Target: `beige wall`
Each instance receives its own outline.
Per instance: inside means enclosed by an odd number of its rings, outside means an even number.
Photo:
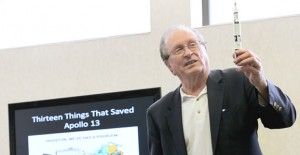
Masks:
[[[0,137],[2,141],[0,146],[1,154],[9,154],[8,107],[9,103],[74,96],[101,93],[156,87],[162,87],[163,95],[177,87],[179,81],[171,75],[160,59],[158,50],[158,46],[161,33],[169,26],[175,24],[190,24],[189,1],[179,0],[175,3],[170,0],[151,0],[151,33],[137,35],[61,43],[30,47],[0,50]],[[243,43],[245,48],[249,48],[257,53],[262,60],[266,76],[272,81],[278,85],[290,96],[298,111],[300,111],[300,97],[297,93],[300,86],[300,72],[298,68],[300,58],[299,54],[300,48],[300,15],[291,17],[247,22],[242,22]],[[212,68],[234,67],[231,56],[233,45],[233,28],[231,24],[198,28],[209,42],[207,46]],[[293,127],[282,130],[271,130],[264,128],[260,124],[259,137],[264,154],[271,155],[296,155],[300,150],[298,145],[300,127],[298,121]]]
[[[300,42],[299,44],[300,36],[300,16],[265,20],[248,22],[242,22],[243,44],[244,48],[250,49],[256,53],[261,59],[264,69],[266,77],[281,88],[286,94],[288,94],[295,106],[299,114],[300,110],[300,97],[299,93],[300,83],[298,80],[300,79]],[[300,137],[300,130],[299,117],[295,124],[290,128],[282,130],[272,130],[265,128],[264,129],[262,124],[259,124],[260,128],[258,134],[263,153],[267,155],[298,155],[300,151],[299,143]],[[221,68],[234,66],[233,65],[231,57],[232,49],[232,36],[233,29],[232,25],[222,25],[218,26],[205,27],[200,29],[206,37],[208,41],[208,50],[212,67],[213,68]]]

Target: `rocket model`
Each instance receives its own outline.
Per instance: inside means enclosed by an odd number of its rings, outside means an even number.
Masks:
[[[236,50],[242,48],[241,35],[241,26],[239,21],[238,12],[236,1],[237,0],[234,0],[234,49]]]

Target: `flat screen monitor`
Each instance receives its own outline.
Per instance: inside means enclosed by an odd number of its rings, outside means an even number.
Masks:
[[[31,155],[148,155],[146,119],[146,111],[149,106],[161,97],[161,88],[150,88],[146,89],[109,93],[54,99],[16,103],[8,104],[9,114],[10,155],[22,155],[26,154]]]

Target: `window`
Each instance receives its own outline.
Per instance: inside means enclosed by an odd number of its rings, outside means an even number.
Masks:
[[[278,17],[300,14],[299,4],[298,0],[284,0],[286,1],[278,0],[250,0],[252,1],[246,0],[236,0],[239,12],[239,17],[240,21],[244,21],[251,20],[271,18]],[[202,6],[199,5],[191,7],[191,16],[192,26],[197,27],[204,25],[211,25],[229,23],[233,23],[233,12],[234,0],[191,0],[191,1],[191,5],[195,5],[196,3],[192,1],[197,1],[198,4],[202,2],[203,4],[207,3],[207,6]],[[197,23],[198,20],[203,20],[198,18],[200,17],[195,18],[197,13],[197,10],[201,10],[204,7],[208,7],[203,9],[204,10],[208,8],[210,9],[206,14],[202,14],[204,18],[208,18],[208,24],[203,23],[202,25],[196,25],[192,23]]]
[[[1,21],[0,28],[0,49],[5,48],[11,48],[61,42],[88,39],[92,39],[111,36],[143,33],[150,32],[150,0],[109,0],[107,1],[101,0],[21,0],[0,0],[0,17]]]

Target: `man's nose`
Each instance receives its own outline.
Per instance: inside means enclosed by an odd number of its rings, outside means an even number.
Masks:
[[[193,54],[193,50],[192,50],[187,46],[185,46],[184,49],[184,54],[182,55],[187,56],[191,56]]]

